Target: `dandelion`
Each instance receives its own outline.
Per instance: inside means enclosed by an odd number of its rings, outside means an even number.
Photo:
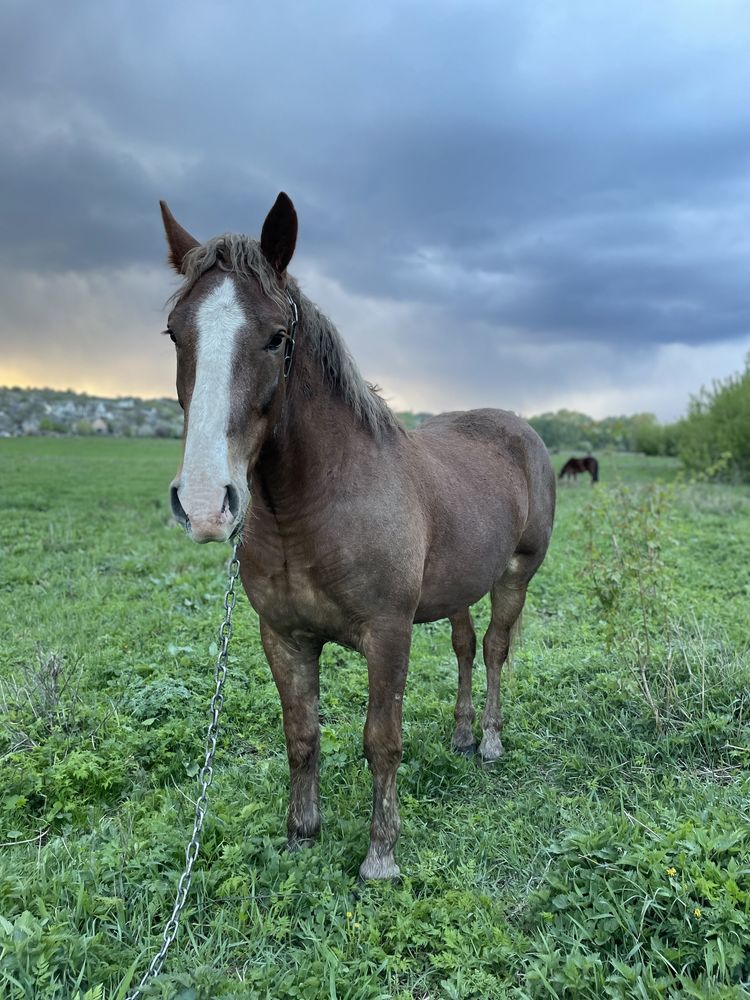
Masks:
[[[677,871],[675,867],[668,867],[666,870],[667,875],[670,877],[675,877],[677,873]]]
[[[698,919],[700,919],[702,915],[702,912],[700,907],[695,907],[693,912],[695,917]]]
[[[346,914],[346,918],[349,920],[351,920],[353,916],[353,915],[352,911],[347,911]]]

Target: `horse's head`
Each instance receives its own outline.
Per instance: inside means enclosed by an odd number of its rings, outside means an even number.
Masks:
[[[197,542],[224,541],[241,528],[250,498],[249,478],[265,440],[273,428],[283,402],[285,378],[291,365],[296,307],[287,294],[286,269],[295,248],[298,221],[291,200],[282,192],[266,218],[259,244],[245,237],[225,236],[201,244],[178,224],[163,201],[161,208],[172,267],[186,279],[168,319],[167,332],[175,345],[177,361],[177,394],[184,413],[183,453],[181,467],[171,485],[171,506],[175,517]]]

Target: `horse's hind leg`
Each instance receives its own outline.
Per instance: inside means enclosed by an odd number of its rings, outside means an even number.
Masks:
[[[476,650],[476,637],[469,609],[450,618],[452,633],[452,644],[458,663],[458,687],[455,714],[456,725],[451,745],[458,754],[473,754],[476,749],[473,727],[475,713],[472,697],[472,673]]]
[[[487,679],[487,699],[481,722],[483,736],[478,750],[483,761],[489,763],[498,760],[503,753],[501,738],[502,718],[500,695],[500,673],[509,653],[512,629],[520,617],[525,601],[527,586],[540,561],[537,556],[516,554],[502,576],[493,587],[491,594],[491,620],[483,641],[483,648]]]

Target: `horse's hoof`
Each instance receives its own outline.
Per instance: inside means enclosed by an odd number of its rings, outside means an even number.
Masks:
[[[387,881],[396,882],[400,880],[400,870],[392,857],[374,858],[368,856],[363,862],[359,871],[359,882],[365,882],[370,880]]]
[[[460,746],[453,744],[452,749],[455,754],[468,757],[473,757],[477,751],[477,742],[473,742],[466,745]]]
[[[366,878],[361,871],[357,877],[357,885],[361,885],[363,889],[374,882],[384,885],[400,885],[403,881],[401,874],[395,875],[376,876],[371,875]]]
[[[499,761],[504,753],[504,749],[499,734],[492,732],[484,735],[479,748],[479,759],[482,764],[493,764]]]
[[[364,888],[369,884],[367,883],[377,882],[381,884],[389,884],[396,886],[402,884],[402,878],[401,874],[389,876],[370,876],[366,877],[362,875],[361,870],[357,877],[357,881],[358,885]]]
[[[290,853],[295,853],[301,850],[306,849],[314,845],[316,841],[316,837],[299,837],[295,836],[289,838],[287,842],[287,851]]]
[[[502,759],[502,755],[490,758],[486,758],[480,755],[477,755],[476,760],[478,766],[482,769],[492,770]]]

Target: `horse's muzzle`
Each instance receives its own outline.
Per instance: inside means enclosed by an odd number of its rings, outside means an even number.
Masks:
[[[181,495],[181,484],[177,480],[170,486],[170,505],[175,520],[184,527],[188,535],[196,542],[225,541],[237,533],[241,526],[241,508],[239,492],[232,484],[228,484],[219,491],[202,492],[195,498]]]

